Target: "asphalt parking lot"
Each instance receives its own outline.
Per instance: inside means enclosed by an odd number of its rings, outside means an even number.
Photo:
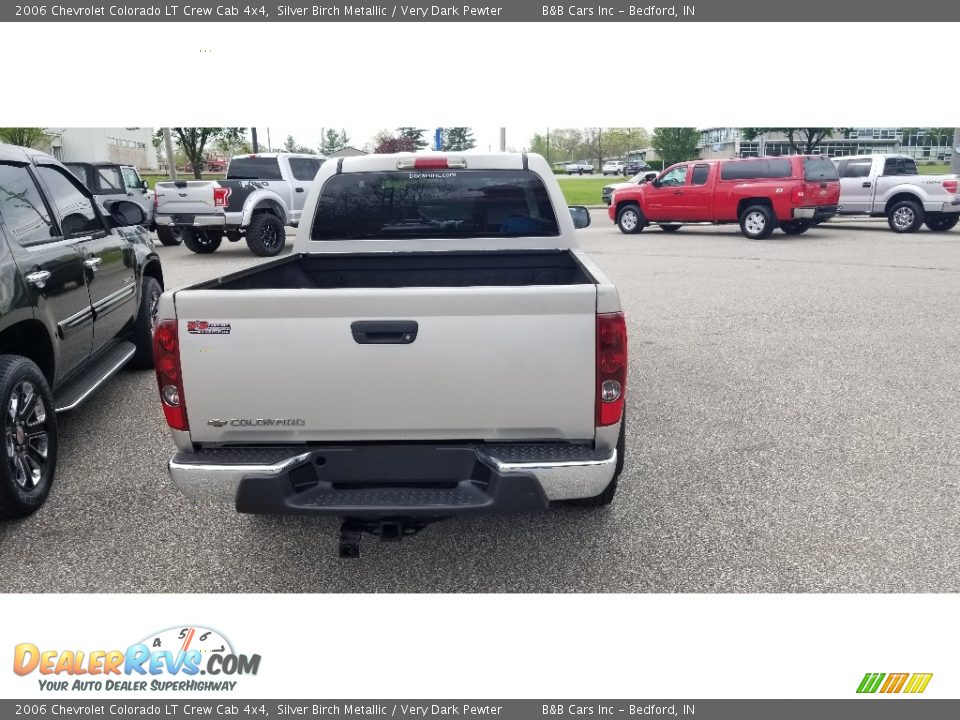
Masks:
[[[804,235],[749,242],[733,226],[623,235],[597,210],[592,227],[581,233],[584,245],[618,286],[629,323],[631,352],[626,466],[616,502],[604,510],[561,508],[537,515],[448,520],[396,545],[365,538],[361,560],[337,559],[335,519],[244,517],[226,507],[195,507],[173,490],[165,466],[172,452],[151,372],[124,371],[76,413],[62,417],[58,479],[46,506],[34,517],[0,526],[0,589],[15,592],[486,592],[960,592],[960,231],[896,236],[881,223],[847,223],[817,227]],[[216,254],[199,257],[182,248],[160,248],[168,287],[188,284],[254,263],[244,244],[224,244]]]

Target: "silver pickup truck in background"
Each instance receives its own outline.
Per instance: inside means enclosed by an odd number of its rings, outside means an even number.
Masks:
[[[274,256],[281,252],[285,244],[285,226],[297,226],[311,185],[325,158],[315,155],[291,153],[263,153],[233,157],[229,163],[225,180],[181,180],[156,183],[156,206],[155,219],[159,239],[163,245],[179,245],[182,241],[193,252],[204,254],[214,252],[222,242],[224,235],[233,243],[244,237],[250,250],[257,256]]]
[[[590,224],[586,208],[568,208],[551,168],[540,155],[372,155],[325,163],[309,196],[292,255],[162,296],[155,335],[161,403],[178,450],[168,466],[175,485],[194,499],[228,502],[244,513],[333,515],[342,518],[341,555],[356,557],[361,530],[395,540],[433,521],[461,514],[544,510],[555,500],[602,506],[612,501],[624,460],[624,409],[627,363],[626,329],[616,288],[577,246],[575,228]]]
[[[898,233],[914,232],[924,224],[932,231],[946,231],[956,226],[960,215],[960,195],[958,191],[958,175],[924,175],[918,173],[915,160],[907,155],[878,154],[833,158],[840,178],[841,191],[839,216],[864,215],[875,217],[886,217],[891,230]]]

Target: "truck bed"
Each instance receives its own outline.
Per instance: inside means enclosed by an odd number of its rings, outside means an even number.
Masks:
[[[594,438],[597,286],[571,250],[300,254],[175,292],[187,409],[194,443],[357,442],[478,440],[482,441],[591,442]]]
[[[569,250],[553,250],[526,251],[405,253],[329,254],[305,254],[295,255],[196,285],[190,289],[243,290],[365,288],[512,286],[547,286],[593,284],[594,280]]]

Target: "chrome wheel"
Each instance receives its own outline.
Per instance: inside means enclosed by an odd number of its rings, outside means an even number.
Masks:
[[[759,235],[764,231],[767,222],[764,214],[758,211],[753,211],[747,215],[744,221],[744,226],[748,233],[755,235]]]
[[[632,209],[627,209],[622,212],[620,218],[620,223],[622,228],[627,231],[635,230],[639,222],[639,218],[637,212]]]
[[[897,230],[905,230],[910,228],[915,223],[916,217],[915,213],[911,207],[907,206],[901,206],[895,210],[892,217],[892,221]]]
[[[15,385],[7,402],[5,422],[5,443],[6,459],[11,475],[18,486],[25,490],[32,490],[40,484],[47,467],[49,447],[48,420],[47,410],[35,385],[26,379]]]

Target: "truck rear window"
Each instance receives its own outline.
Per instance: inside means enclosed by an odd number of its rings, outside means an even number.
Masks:
[[[243,157],[230,160],[226,180],[281,180],[282,176],[277,158],[269,157]]]
[[[729,180],[763,179],[780,178],[788,178],[792,176],[792,167],[789,159],[769,159],[734,161],[723,163],[721,169],[721,180]]]
[[[440,170],[436,171],[401,171],[341,174],[332,177],[324,185],[310,234],[313,240],[415,238],[445,238],[559,236],[558,223],[545,186],[534,172],[520,170]]]
[[[832,161],[825,157],[809,157],[804,159],[804,177],[806,181],[825,181],[838,180],[839,178],[836,167]]]

